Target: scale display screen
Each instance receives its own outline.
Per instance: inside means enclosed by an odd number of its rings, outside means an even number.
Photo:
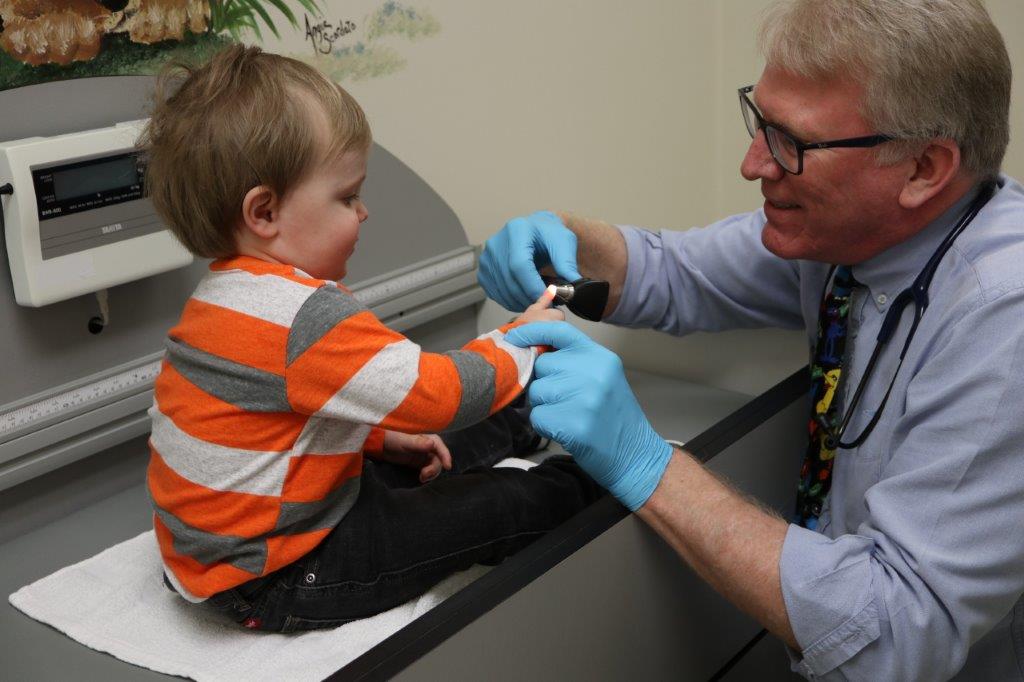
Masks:
[[[33,167],[31,173],[36,195],[36,211],[38,219],[41,255],[45,260],[160,231],[165,229],[144,193],[145,164],[141,153],[136,151],[121,151],[101,157]]]
[[[41,221],[143,198],[144,163],[139,152],[130,152],[113,156],[42,168],[33,168],[32,174],[36,192],[38,216]]]
[[[104,160],[97,163],[70,168],[53,172],[53,183],[54,197],[59,201],[140,185],[140,181],[137,162],[133,155],[126,155],[112,160]]]

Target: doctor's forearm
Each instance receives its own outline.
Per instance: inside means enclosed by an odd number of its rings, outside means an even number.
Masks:
[[[586,218],[565,212],[556,212],[562,221],[577,236],[577,260],[580,272],[584,277],[609,281],[610,285],[609,299],[603,315],[608,316],[617,306],[620,299],[625,279],[628,261],[628,256],[625,241],[617,228],[610,224],[599,220]]]
[[[656,490],[637,514],[667,541],[698,574],[733,603],[756,619],[793,649],[799,650],[783,600],[779,568],[779,562],[788,527],[786,522],[764,511],[715,477],[687,453],[676,449]]]

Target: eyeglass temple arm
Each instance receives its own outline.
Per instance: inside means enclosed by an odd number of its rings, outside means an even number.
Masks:
[[[883,135],[875,135],[873,136],[847,138],[825,142],[805,143],[801,145],[805,150],[818,149],[823,149],[835,147],[845,147],[849,148],[858,147],[872,147],[883,142],[895,139],[889,136]]]

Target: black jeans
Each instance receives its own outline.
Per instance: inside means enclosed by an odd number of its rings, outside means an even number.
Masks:
[[[225,613],[246,627],[285,632],[333,627],[387,610],[420,595],[448,575],[478,563],[494,566],[605,494],[569,457],[553,456],[529,471],[491,466],[508,455],[527,454],[537,441],[522,408],[509,407],[473,427],[443,436],[453,456],[453,470],[425,484],[418,483],[418,471],[383,462],[365,461],[357,503],[319,546],[295,563],[271,574],[209,598],[204,605]]]

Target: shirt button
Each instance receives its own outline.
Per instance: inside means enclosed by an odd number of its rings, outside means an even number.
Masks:
[[[313,584],[315,581],[316,577],[314,573],[309,573],[305,575],[304,579],[307,584]]]
[[[887,303],[888,299],[886,294],[882,293],[876,297],[876,301],[878,305],[883,306]]]

